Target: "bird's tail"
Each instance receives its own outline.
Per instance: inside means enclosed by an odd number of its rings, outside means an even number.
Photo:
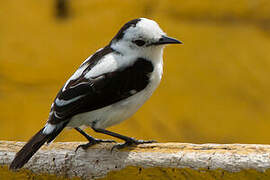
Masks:
[[[43,128],[32,137],[23,147],[16,155],[9,168],[12,170],[18,169],[22,167],[23,167],[23,165],[27,163],[32,156],[36,153],[45,142],[50,142],[63,130],[67,123],[62,123],[64,124],[58,125],[50,134],[46,134],[43,132],[44,128]]]

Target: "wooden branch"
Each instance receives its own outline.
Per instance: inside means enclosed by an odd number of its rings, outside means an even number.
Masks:
[[[270,145],[225,144],[224,145],[214,144],[203,144],[199,145],[195,144],[177,143],[164,143],[146,144],[135,147],[128,148],[120,151],[118,150],[110,151],[113,144],[100,144],[92,147],[85,151],[80,148],[75,154],[74,150],[81,143],[75,142],[60,143],[53,143],[40,149],[24,167],[35,173],[46,173],[68,177],[97,178],[108,176],[114,176],[118,173],[120,177],[122,171],[124,174],[132,173],[136,176],[144,172],[148,173],[139,176],[147,176],[153,172],[151,177],[156,175],[161,176],[155,169],[156,167],[159,171],[168,172],[173,177],[177,177],[181,175],[186,175],[182,172],[188,172],[190,177],[203,173],[206,175],[224,176],[228,173],[235,174],[234,172],[240,172],[245,171],[250,178],[249,172],[257,175],[270,176],[269,171],[265,171],[270,168]],[[0,165],[9,165],[14,157],[15,153],[25,144],[22,142],[0,141]],[[173,171],[168,171],[169,168]]]

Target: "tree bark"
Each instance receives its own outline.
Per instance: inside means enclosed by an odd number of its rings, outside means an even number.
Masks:
[[[41,148],[23,168],[30,170],[35,174],[46,173],[68,177],[78,177],[90,179],[106,177],[112,172],[131,167],[139,168],[137,170],[152,168],[160,168],[185,169],[189,169],[193,172],[198,172],[200,173],[210,171],[220,170],[223,172],[231,173],[251,170],[260,174],[268,173],[264,176],[269,178],[269,174],[266,170],[270,167],[270,145],[244,144],[203,144],[171,143],[163,143],[145,144],[128,148],[121,150],[115,150],[111,151],[113,144],[107,144],[105,143],[96,145],[86,150],[80,149],[75,153],[76,147],[82,143],[74,142],[57,142]],[[16,153],[24,144],[24,142],[0,141],[0,165],[9,165],[13,159]],[[180,171],[172,171],[171,174],[176,173]]]

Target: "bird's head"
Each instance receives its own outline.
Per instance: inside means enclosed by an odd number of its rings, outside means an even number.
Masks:
[[[173,38],[168,37],[162,30],[156,22],[152,20],[144,18],[135,19],[130,21],[123,26],[112,40],[110,44],[111,47],[122,54],[133,54],[137,56],[143,56],[148,57],[154,54],[162,54],[163,47],[167,44],[181,44],[181,42]]]

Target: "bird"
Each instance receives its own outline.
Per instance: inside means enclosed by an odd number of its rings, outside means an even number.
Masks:
[[[166,44],[183,44],[179,40],[169,37],[159,26],[155,21],[145,18],[138,18],[129,21],[125,24],[105,47],[98,50],[84,61],[70,78],[66,82],[62,87],[56,96],[51,106],[48,119],[44,127],[35,134],[21,149],[16,155],[9,168],[13,170],[19,169],[24,166],[43,144],[52,142],[66,126],[73,128],[85,137],[90,142],[78,146],[75,151],[79,148],[86,149],[92,145],[104,142],[110,143],[116,141],[97,139],[85,133],[81,127],[86,126],[90,127],[96,132],[105,134],[123,140],[124,143],[114,145],[112,149],[116,148],[120,149],[128,146],[156,142],[152,140],[139,140],[110,131],[105,128],[115,125],[132,116],[150,97],[160,83],[163,72],[163,51]]]

